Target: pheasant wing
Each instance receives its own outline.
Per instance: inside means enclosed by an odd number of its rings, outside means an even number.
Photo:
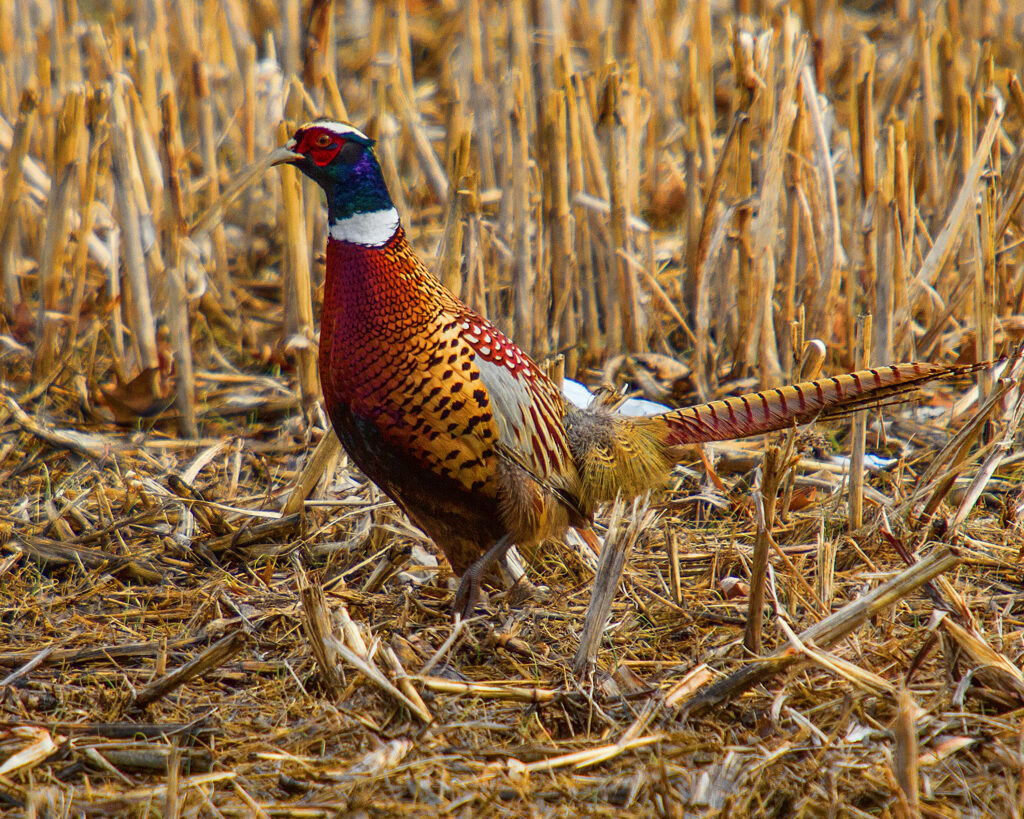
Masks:
[[[429,335],[418,329],[419,353],[378,375],[371,361],[390,357],[364,350],[365,385],[351,402],[354,412],[372,421],[386,442],[404,452],[437,475],[458,481],[466,490],[496,498],[499,490],[497,463],[502,459],[512,463],[552,491],[559,492],[574,473],[561,419],[565,407],[555,387],[523,351],[480,316],[467,312],[442,312]]]

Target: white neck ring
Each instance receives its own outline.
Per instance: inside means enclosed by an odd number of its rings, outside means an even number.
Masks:
[[[329,234],[331,239],[372,247],[381,247],[393,237],[399,226],[399,217],[396,209],[392,207],[387,209],[354,214],[346,218],[332,220],[329,225]]]

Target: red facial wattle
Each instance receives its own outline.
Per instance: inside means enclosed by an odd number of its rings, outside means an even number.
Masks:
[[[309,149],[308,155],[313,162],[322,168],[332,162],[337,155],[341,147],[340,142],[331,144],[326,147],[313,147]]]
[[[305,155],[318,166],[323,167],[329,164],[335,159],[345,140],[335,135],[329,134],[324,131],[318,131],[314,129],[305,132],[295,150]]]

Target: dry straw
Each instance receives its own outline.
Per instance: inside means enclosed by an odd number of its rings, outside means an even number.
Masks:
[[[561,354],[565,376],[678,404],[901,359],[973,362],[1006,352],[1024,336],[1024,94],[1013,4],[897,4],[883,11],[830,3],[510,2],[146,2],[113,5],[14,1],[0,6],[0,803],[17,814],[323,816],[378,811],[473,815],[601,812],[619,815],[1015,815],[1019,808],[1023,541],[1020,364],[926,391],[921,412],[887,406],[840,425],[771,442],[732,442],[694,452],[650,507],[598,515],[609,548],[592,603],[593,573],[572,544],[548,544],[529,558],[527,582],[492,589],[487,614],[452,626],[449,572],[428,541],[348,463],[319,406],[316,343],[325,223],[320,191],[265,159],[296,123],[320,114],[349,119],[372,135],[412,243],[442,280],[540,359]]]

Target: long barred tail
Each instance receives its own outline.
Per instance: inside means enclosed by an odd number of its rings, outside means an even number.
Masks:
[[[984,365],[944,366],[926,363],[902,363],[897,365],[880,367],[724,399],[676,410],[646,419],[634,419],[641,425],[649,425],[659,441],[668,447],[738,438],[773,431],[816,420],[839,417],[882,403],[906,400],[925,382],[972,372]]]
[[[579,490],[580,508],[591,513],[599,502],[609,501],[619,494],[630,497],[664,484],[684,445],[733,439],[765,433],[817,420],[840,417],[875,405],[905,402],[925,382],[962,375],[993,366],[997,361],[963,366],[943,366],[926,363],[907,363],[865,370],[721,400],[646,417],[631,417],[593,409],[571,411],[566,417],[568,440],[580,477]]]

